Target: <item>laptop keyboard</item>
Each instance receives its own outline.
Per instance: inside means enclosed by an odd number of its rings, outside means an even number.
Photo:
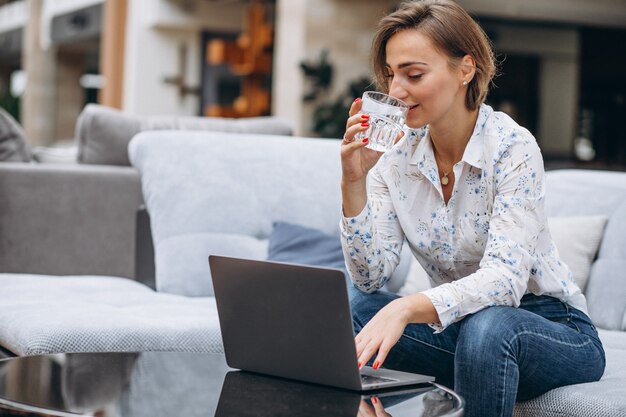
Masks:
[[[369,384],[373,384],[386,382],[390,382],[397,381],[396,379],[387,378],[368,375],[361,375],[361,381],[363,385]]]

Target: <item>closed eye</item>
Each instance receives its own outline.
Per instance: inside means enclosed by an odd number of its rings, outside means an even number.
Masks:
[[[419,79],[424,75],[422,74],[418,74],[416,75],[409,75],[408,78],[415,80]]]

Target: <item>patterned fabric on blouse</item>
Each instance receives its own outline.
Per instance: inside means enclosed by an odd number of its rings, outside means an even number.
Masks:
[[[568,267],[561,261],[548,229],[544,208],[544,168],[540,150],[532,134],[503,113],[494,111],[490,106],[481,105],[476,125],[461,160],[453,168],[455,183],[448,205],[444,202],[439,175],[427,127],[411,131],[390,151],[383,155],[368,177],[368,203],[360,214],[351,218],[343,217],[341,223],[344,256],[353,283],[362,291],[372,292],[382,287],[398,264],[403,241],[407,240],[412,252],[429,276],[434,287],[423,292],[433,303],[438,313],[441,325],[429,324],[438,331],[459,320],[488,306],[504,305],[518,307],[525,292],[554,296],[583,311],[587,311],[585,298],[573,280]]]

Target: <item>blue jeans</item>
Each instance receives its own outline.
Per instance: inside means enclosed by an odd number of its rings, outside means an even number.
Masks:
[[[529,294],[523,297],[519,308],[500,306],[486,308],[449,326],[443,332],[436,334],[427,324],[410,324],[399,341],[390,352],[384,364],[388,368],[435,376],[437,382],[452,388],[466,400],[465,417],[512,416],[515,401],[528,400],[560,386],[596,381],[603,375],[605,364],[605,354],[596,330],[588,316],[556,298]],[[370,294],[363,293],[350,285],[349,289],[355,334],[383,307],[399,296],[381,291]]]

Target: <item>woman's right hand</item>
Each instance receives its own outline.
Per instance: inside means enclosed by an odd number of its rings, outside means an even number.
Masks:
[[[369,138],[357,139],[356,135],[361,132],[365,132],[369,126],[369,115],[359,113],[363,104],[360,98],[352,103],[346,125],[346,130],[341,147],[341,157],[343,181],[344,185],[364,182],[368,172],[377,162],[383,153],[372,150],[366,147]]]

